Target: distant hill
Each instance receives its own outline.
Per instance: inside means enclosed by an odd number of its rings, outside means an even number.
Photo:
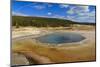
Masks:
[[[72,25],[73,24],[77,24],[90,25],[95,25],[95,23],[90,23],[86,22],[88,23],[84,22],[86,23],[82,22],[82,23],[70,21],[71,20],[60,19],[54,18],[50,18],[36,17],[31,17],[17,16],[12,16],[12,25],[15,26],[16,24],[22,26],[30,26],[43,27],[51,26],[52,27],[62,26],[66,27]]]

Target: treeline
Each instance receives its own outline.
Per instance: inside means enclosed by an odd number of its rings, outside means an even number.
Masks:
[[[76,24],[78,23],[67,20],[61,19],[52,18],[48,18],[34,17],[30,17],[16,16],[12,16],[12,25],[14,26],[18,26],[16,27],[21,26],[28,26],[41,27],[55,27],[62,26],[67,27],[73,25],[71,24]]]

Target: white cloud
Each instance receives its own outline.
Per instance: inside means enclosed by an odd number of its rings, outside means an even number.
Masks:
[[[33,7],[40,10],[45,8],[45,6],[39,5],[34,5],[36,6],[31,6]]]
[[[89,6],[78,6],[78,7],[83,9],[83,11],[88,12],[89,10]]]
[[[72,14],[79,14],[85,12],[89,12],[89,7],[87,6],[76,6],[78,5],[74,6],[70,7],[70,8],[67,12],[67,13]]]
[[[17,16],[29,16],[23,13],[16,12],[12,12],[12,15]]]
[[[48,15],[52,15],[52,13],[50,12],[48,12]]]
[[[70,5],[62,4],[59,6],[62,8],[68,8],[69,6]]]
[[[90,6],[76,6],[78,5],[70,7],[70,9],[66,12],[70,15],[66,17],[69,18],[67,19],[79,22],[95,22],[95,11],[90,12],[89,7]]]
[[[91,12],[88,12],[84,13],[80,13],[79,16],[86,16],[91,17],[95,17],[95,13]]]
[[[95,17],[94,17],[82,16],[83,17],[78,17],[75,19],[79,22],[83,22],[81,21],[86,22],[93,22],[91,23],[95,22]]]
[[[94,23],[95,21],[95,12],[93,11],[94,12],[81,13],[79,14],[81,15],[74,16],[70,16],[72,15],[67,16],[67,19],[78,22],[90,22]]]
[[[71,9],[66,12],[69,14],[74,14],[74,11]]]
[[[52,16],[55,18],[59,18],[64,19],[65,17],[66,16],[57,15]]]

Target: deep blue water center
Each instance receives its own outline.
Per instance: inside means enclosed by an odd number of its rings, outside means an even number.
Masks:
[[[57,33],[46,34],[48,35],[41,36],[37,38],[36,39],[41,42],[44,43],[57,44],[66,43],[79,42],[85,39],[86,38],[81,35],[76,33],[63,33],[55,32]]]

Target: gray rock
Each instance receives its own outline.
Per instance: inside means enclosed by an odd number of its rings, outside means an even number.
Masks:
[[[12,60],[11,64],[12,62],[12,66],[15,65],[29,65],[29,62],[24,55],[16,53],[13,53],[12,56],[11,62]]]

